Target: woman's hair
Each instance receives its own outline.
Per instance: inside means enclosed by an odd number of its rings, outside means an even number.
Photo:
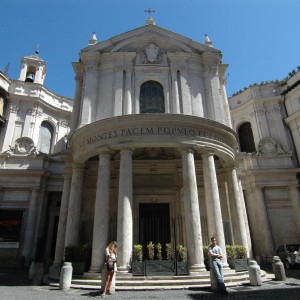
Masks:
[[[116,254],[117,248],[117,242],[115,241],[111,242],[107,247],[109,250],[109,252],[112,252]]]

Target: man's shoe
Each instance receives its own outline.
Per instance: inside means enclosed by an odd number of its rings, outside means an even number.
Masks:
[[[228,291],[226,290],[222,290],[221,293],[225,295],[229,294],[228,293]]]

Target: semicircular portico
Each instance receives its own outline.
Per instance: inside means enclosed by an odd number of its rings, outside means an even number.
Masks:
[[[191,148],[195,151],[200,152],[207,150],[212,152],[227,162],[231,162],[234,160],[237,143],[236,133],[226,126],[217,122],[203,118],[183,115],[153,114],[147,115],[130,115],[122,116],[101,120],[85,126],[75,131],[70,140],[73,159],[74,163],[82,163],[92,157],[105,151],[115,151],[128,148],[158,147]]]

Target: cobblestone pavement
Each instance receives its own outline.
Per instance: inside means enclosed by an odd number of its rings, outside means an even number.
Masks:
[[[274,300],[279,299],[296,300],[300,300],[300,269],[286,271],[287,279],[285,282],[272,280],[264,283],[259,287],[255,287],[248,285],[237,286],[228,288],[229,293],[227,296],[213,292],[209,289],[179,290],[169,290],[165,291],[161,290],[140,292],[136,291],[121,292],[117,292],[112,295],[105,296],[104,299],[168,299],[188,299],[192,300],[197,299],[233,299],[237,300],[244,299],[270,299]],[[37,286],[33,286],[31,281],[28,280],[28,271],[22,270],[0,269],[0,300],[42,300],[65,299],[75,300],[80,299],[88,299],[102,300],[99,291],[91,290],[72,289],[68,291],[62,291],[57,288],[47,285]],[[268,272],[271,272],[270,267],[263,268]]]

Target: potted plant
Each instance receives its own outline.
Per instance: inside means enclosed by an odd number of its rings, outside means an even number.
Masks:
[[[226,245],[227,260],[230,267],[231,268],[236,270],[237,271],[242,271],[247,270],[247,266],[246,249],[244,246],[238,245]]]
[[[154,260],[155,252],[155,246],[151,240],[147,246],[148,254],[148,256],[149,260]]]
[[[166,243],[166,256],[167,260],[169,260],[173,259],[173,251],[172,244],[170,243]]]
[[[69,246],[65,248],[65,261],[67,262],[71,262],[72,264],[73,270],[73,274],[80,275],[81,275],[86,271],[88,263],[89,257],[89,249],[87,243],[83,245],[73,246]]]
[[[135,276],[144,276],[145,270],[143,259],[143,247],[141,244],[137,244],[133,246],[132,265],[131,263],[132,275]]]
[[[158,243],[156,246],[157,255],[157,259],[160,260],[162,260],[162,247],[161,243]]]
[[[226,245],[227,261],[229,265],[230,268],[233,269],[234,269],[234,261],[236,254],[235,255],[235,250],[234,245]]]
[[[203,245],[203,251],[204,263],[207,271],[211,270],[210,269],[210,259],[208,253],[208,247],[210,246],[206,245]]]
[[[248,269],[248,263],[247,256],[247,252],[245,247],[241,245],[235,245],[235,250],[236,256],[234,261],[234,265],[236,272],[243,271],[249,270]]]
[[[146,260],[145,272],[147,276],[168,275],[174,275],[174,261],[172,260],[164,260],[162,256],[162,247],[161,243],[154,245],[151,240],[147,246],[148,252],[148,256],[149,260]],[[155,249],[156,251],[156,258],[155,255]]]
[[[177,245],[176,248],[176,259],[177,257],[176,264],[176,275],[184,275],[189,274],[189,267],[187,259],[187,248],[182,245]]]

